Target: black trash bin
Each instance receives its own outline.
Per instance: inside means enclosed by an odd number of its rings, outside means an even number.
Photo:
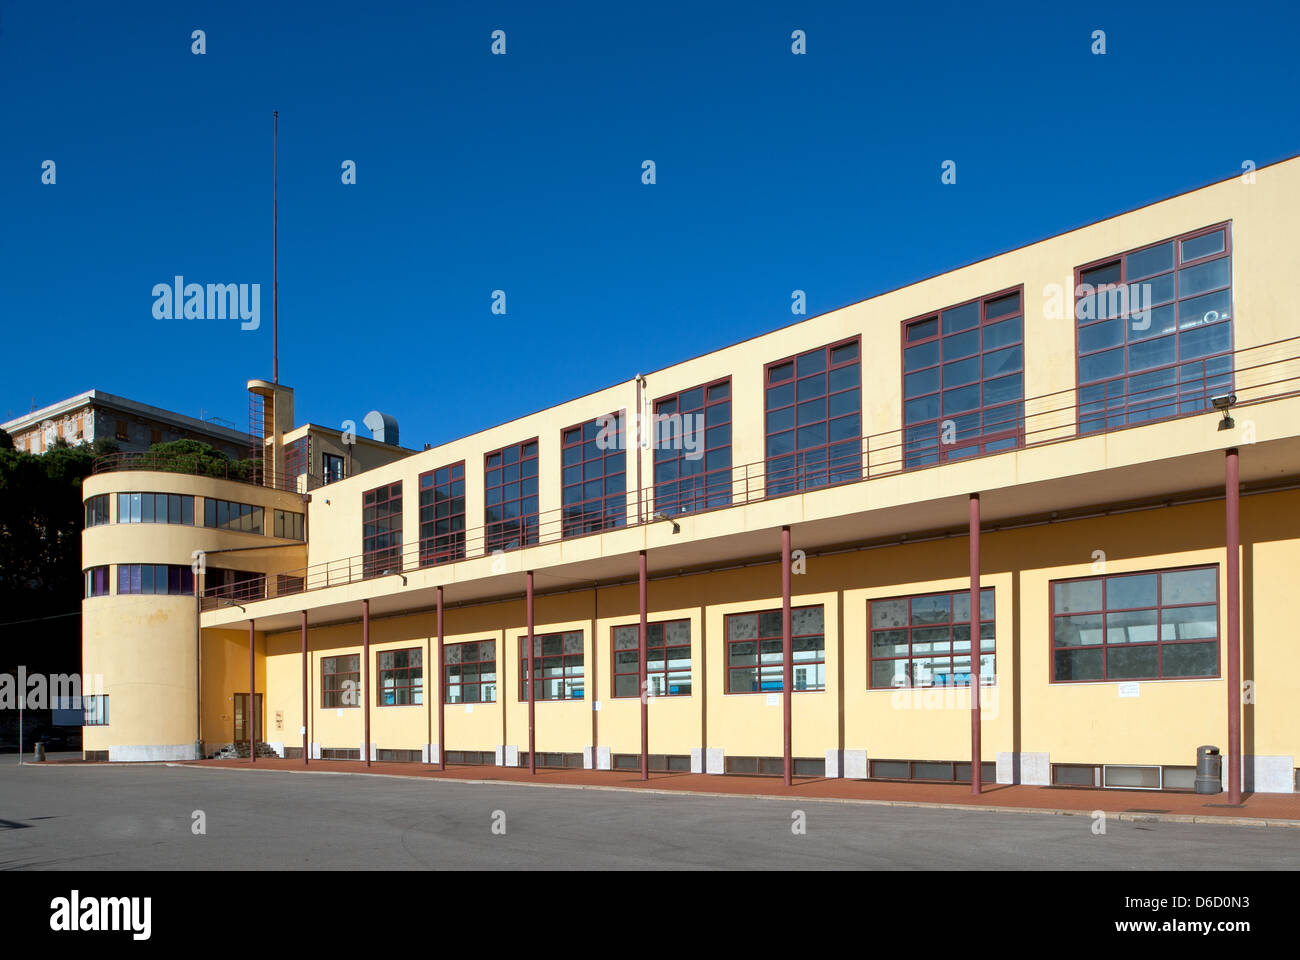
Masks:
[[[1197,748],[1197,761],[1194,791],[1198,794],[1218,794],[1222,792],[1222,786],[1221,757],[1219,748],[1209,745],[1202,745]]]
[[[43,741],[39,741],[34,745],[33,752],[33,757],[35,762],[44,762],[46,758],[46,746]]]

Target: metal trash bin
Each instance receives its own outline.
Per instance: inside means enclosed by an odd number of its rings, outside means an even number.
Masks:
[[[46,759],[46,746],[44,742],[37,742],[33,747],[34,762],[44,762]]]
[[[1222,758],[1218,747],[1207,745],[1202,745],[1197,748],[1197,760],[1194,790],[1195,794],[1218,794],[1222,792],[1222,773],[1221,766]]]

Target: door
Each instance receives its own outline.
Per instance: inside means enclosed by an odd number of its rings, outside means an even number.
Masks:
[[[233,742],[247,741],[249,737],[249,728],[248,707],[249,695],[245,693],[235,693],[233,698],[234,706],[233,719],[234,725]],[[263,695],[259,693],[256,697],[255,707],[256,713],[255,719],[257,735],[257,739],[262,740],[262,730],[264,726],[263,713]]]

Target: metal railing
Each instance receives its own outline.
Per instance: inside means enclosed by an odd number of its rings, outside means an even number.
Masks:
[[[570,542],[620,529],[684,518],[723,509],[971,459],[1096,436],[1126,428],[1214,413],[1213,400],[1222,390],[1208,386],[1183,388],[1176,384],[1127,393],[1124,407],[1104,405],[1097,414],[1078,402],[1079,390],[1074,387],[1022,400],[1023,411],[1012,429],[929,447],[916,446],[904,427],[851,440],[849,453],[836,452],[843,442],[705,473],[703,469],[686,493],[680,479],[643,486],[639,511],[635,489],[626,491],[622,509],[584,512],[562,507],[530,516],[489,523],[451,535],[444,533],[422,543],[326,561],[272,575],[249,597],[247,584],[240,585],[243,601],[287,596],[440,565],[487,557],[528,546]],[[1232,352],[1232,369],[1214,379],[1227,377],[1236,410],[1268,400],[1300,395],[1300,340],[1299,336]],[[219,589],[204,597],[205,610],[220,606],[235,598]],[[1015,443],[989,450],[1009,438]]]
[[[326,484],[322,478],[312,474],[283,475],[265,471],[261,459],[234,461],[222,461],[195,455],[171,455],[143,451],[107,454],[95,459],[92,465],[92,474],[125,471],[148,471],[174,473],[227,480],[296,493],[305,493]]]

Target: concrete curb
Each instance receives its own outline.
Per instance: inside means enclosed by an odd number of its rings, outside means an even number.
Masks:
[[[1011,814],[1029,814],[1092,817],[1096,811],[1060,808],[1020,807],[854,798],[832,798],[676,790],[584,784],[532,783],[513,780],[468,779],[347,771],[293,770],[247,767],[201,766],[193,762],[167,762],[159,765],[203,770],[364,777],[463,784],[602,791],[636,795],[640,794],[720,798],[738,800],[746,799],[789,802],[826,803]],[[1215,816],[1191,814],[1163,814],[1102,811],[1107,818],[1125,822],[1159,822],[1300,828],[1300,820]]]

